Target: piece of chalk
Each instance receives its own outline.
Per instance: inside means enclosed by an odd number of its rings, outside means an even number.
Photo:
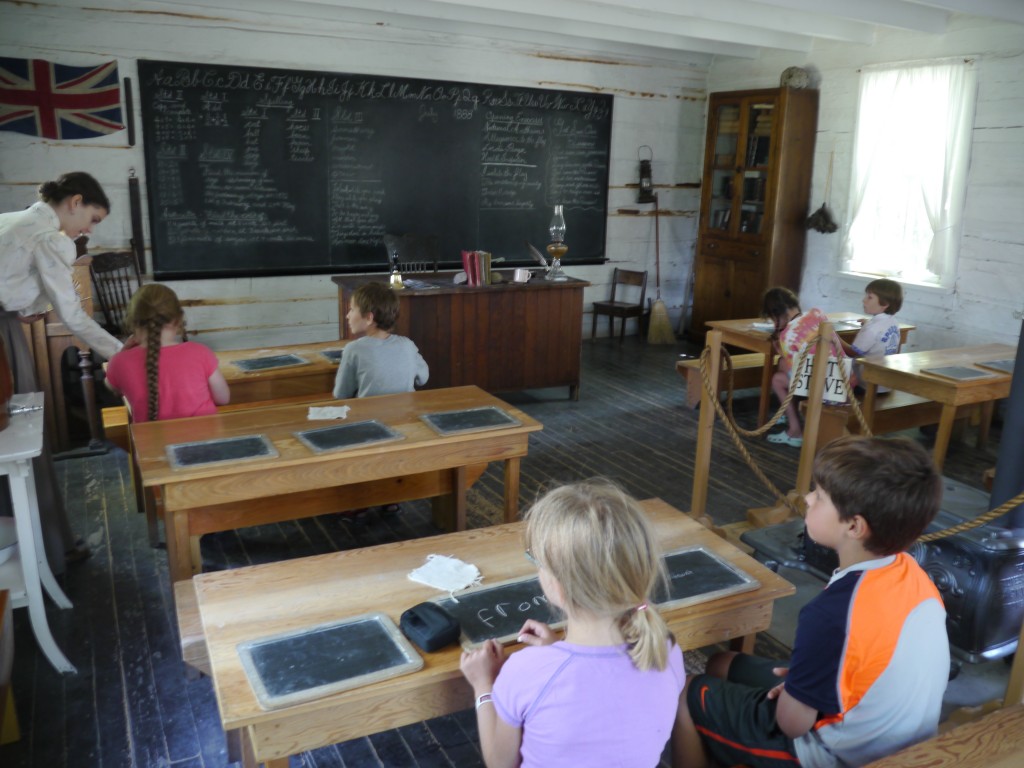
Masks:
[[[525,635],[521,635],[517,637],[517,642],[523,643],[524,641],[525,643]]]

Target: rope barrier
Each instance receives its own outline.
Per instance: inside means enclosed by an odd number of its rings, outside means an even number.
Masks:
[[[788,392],[778,411],[762,427],[752,430],[746,430],[737,424],[733,413],[734,371],[731,355],[724,348],[720,348],[723,373],[728,371],[728,383],[726,393],[726,410],[722,407],[715,384],[711,381],[710,370],[711,346],[705,346],[700,359],[700,369],[703,385],[731,440],[754,474],[776,498],[778,502],[784,505],[795,515],[803,516],[803,511],[787,494],[783,494],[765,474],[743,444],[741,437],[759,437],[775,426],[792,401],[797,381],[803,374],[802,368],[812,345],[821,340],[819,334],[808,339],[796,356],[794,367],[795,373],[791,379]],[[982,526],[1024,503],[1024,491],[995,509],[987,511],[974,519],[945,529],[921,536],[918,541],[926,543]],[[853,388],[845,366],[840,365],[839,370],[845,385],[851,408],[861,427],[865,436],[874,436],[856,398],[849,396]],[[834,349],[834,341],[829,343]],[[766,359],[765,364],[772,363]]]

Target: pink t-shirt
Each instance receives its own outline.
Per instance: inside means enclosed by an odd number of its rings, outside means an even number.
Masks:
[[[185,342],[163,347],[160,351],[158,378],[159,397],[158,420],[214,414],[216,410],[209,387],[209,378],[218,368],[217,358],[209,348],[196,342]],[[106,375],[110,384],[125,396],[131,407],[133,420],[137,422],[148,421],[148,391],[146,369],[146,349],[140,346],[120,351],[109,361]]]

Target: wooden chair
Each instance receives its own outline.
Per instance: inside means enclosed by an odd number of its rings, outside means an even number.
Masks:
[[[392,254],[397,253],[400,270],[402,274],[413,273],[437,272],[440,252],[439,239],[437,235],[410,234],[400,235],[389,234],[384,236],[384,241],[387,252],[389,266]]]
[[[90,271],[94,287],[94,295],[104,317],[103,327],[113,335],[124,336],[131,332],[126,323],[127,306],[132,295],[141,284],[141,274],[134,255],[131,251],[98,253],[91,257]]]
[[[596,337],[597,322],[599,315],[609,315],[610,335],[614,335],[614,320],[619,317],[622,321],[620,331],[620,343],[624,338],[625,327],[627,318],[635,317],[640,321],[642,334],[643,319],[646,313],[645,306],[645,301],[647,278],[647,271],[634,271],[615,268],[613,273],[611,295],[609,301],[597,301],[593,303],[592,337]],[[621,286],[632,286],[639,289],[639,298],[635,302],[621,300],[623,294],[617,290]]]

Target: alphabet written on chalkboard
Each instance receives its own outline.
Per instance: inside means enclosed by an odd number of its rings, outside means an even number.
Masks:
[[[256,275],[321,272],[379,271],[385,262],[384,235],[424,234],[439,237],[441,266],[458,268],[462,250],[482,249],[504,258],[508,266],[530,262],[523,241],[545,241],[553,204],[563,204],[569,229],[567,262],[594,263],[604,259],[612,106],[610,95],[415,79],[141,60],[139,72],[154,271],[157,277]]]

